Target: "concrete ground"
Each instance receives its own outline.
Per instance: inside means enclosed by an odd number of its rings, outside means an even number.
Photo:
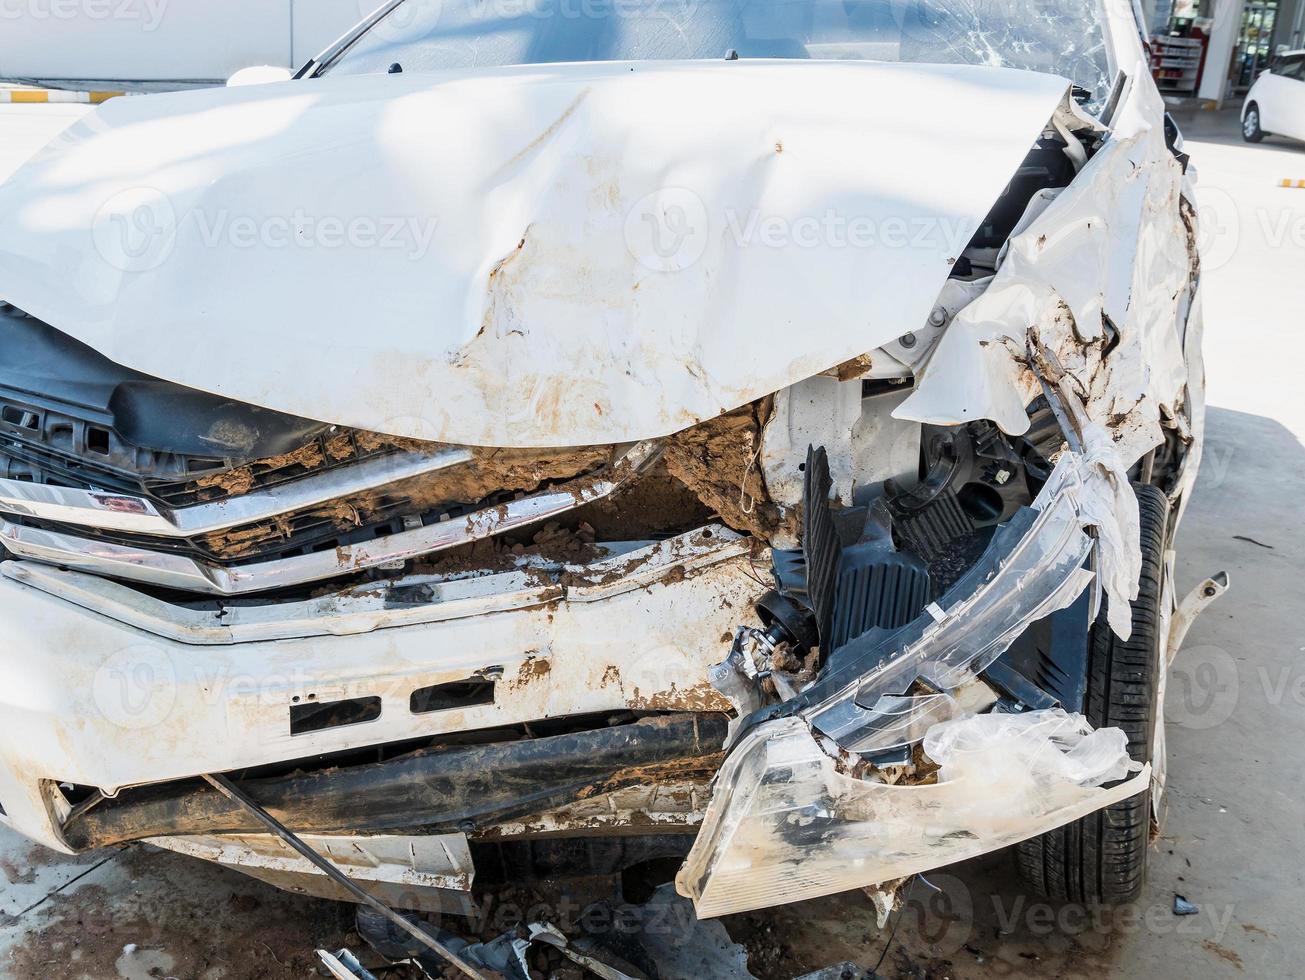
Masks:
[[[888,977],[1188,978],[1297,975],[1305,941],[1299,910],[1305,848],[1305,636],[1298,621],[1305,604],[1305,508],[1305,396],[1300,377],[1305,358],[1305,191],[1279,188],[1282,178],[1305,179],[1305,146],[1274,140],[1252,148],[1239,142],[1236,113],[1202,113],[1181,121],[1199,177],[1203,208],[1209,417],[1205,464],[1179,539],[1178,575],[1184,590],[1220,568],[1229,571],[1234,588],[1194,626],[1171,674],[1167,707],[1170,771],[1162,833],[1155,845],[1146,895],[1136,908],[1118,913],[1048,904],[1020,889],[1007,854],[992,855],[928,876],[930,886],[917,884],[879,970]],[[187,858],[142,847],[67,860],[0,833],[0,975],[17,978],[247,978],[303,976],[313,947],[348,942],[349,909],[278,892]],[[843,959],[873,968],[890,938],[876,928],[867,901],[855,894],[732,919],[730,930],[746,943],[758,976],[784,978]],[[49,113],[77,114],[72,107],[21,107],[0,112],[0,177],[36,129],[58,127]],[[1172,911],[1176,893],[1198,906],[1197,914],[1179,918]]]

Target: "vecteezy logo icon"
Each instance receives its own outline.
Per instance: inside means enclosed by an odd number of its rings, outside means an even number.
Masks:
[[[142,272],[157,268],[170,256],[175,244],[177,225],[175,210],[167,196],[154,188],[138,187],[116,193],[99,208],[93,221],[92,232],[96,250],[109,265],[123,272]]]
[[[1165,701],[1165,718],[1169,723],[1191,730],[1208,730],[1226,723],[1235,713],[1241,691],[1236,661],[1227,651],[1215,646],[1184,646],[1175,659],[1166,682],[1168,689]]]
[[[1236,255],[1241,239],[1241,214],[1236,201],[1232,196],[1218,187],[1202,185],[1197,193],[1197,242],[1203,271],[1212,271],[1227,265]]]
[[[943,873],[930,872],[927,878],[923,876],[908,886],[899,914],[902,918],[902,940],[914,946],[927,948],[932,956],[947,956],[957,952],[972,938],[975,918],[972,894],[967,885],[957,877]]]
[[[625,237],[628,249],[635,259],[650,269],[662,272],[676,272],[687,268],[697,262],[706,250],[709,234],[709,223],[705,205],[695,193],[683,188],[664,188],[642,197],[627,214],[625,225]]]
[[[177,675],[171,659],[164,649],[148,645],[137,645],[120,650],[106,659],[96,672],[92,682],[92,695],[96,706],[103,718],[118,727],[130,730],[144,730],[163,724],[171,714],[177,697]]]

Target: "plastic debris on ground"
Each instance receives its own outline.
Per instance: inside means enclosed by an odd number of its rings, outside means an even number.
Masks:
[[[576,919],[580,933],[569,937],[552,923],[540,922],[519,925],[488,942],[473,942],[429,925],[430,932],[467,962],[502,975],[507,980],[527,980],[539,976],[580,976],[614,980],[757,980],[747,967],[747,953],[743,946],[732,941],[721,922],[699,920],[690,901],[677,895],[671,882],[657,888],[648,902],[642,905],[599,902],[590,906]],[[359,916],[358,931],[376,952],[394,962],[413,962],[428,978],[458,977],[452,968],[430,956],[408,937],[365,912]],[[356,976],[366,980],[366,974],[336,973],[340,977]],[[329,954],[318,953],[325,963]],[[346,953],[333,954],[343,961]]]

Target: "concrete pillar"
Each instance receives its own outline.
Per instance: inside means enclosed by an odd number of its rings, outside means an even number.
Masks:
[[[1198,94],[1201,99],[1214,101],[1222,105],[1228,83],[1231,62],[1245,6],[1245,0],[1214,0],[1213,28]]]

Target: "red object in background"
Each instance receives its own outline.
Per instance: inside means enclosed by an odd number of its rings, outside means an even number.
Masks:
[[[1205,66],[1209,37],[1199,29],[1192,29],[1187,35],[1156,35],[1152,38],[1150,46],[1152,74],[1162,92],[1177,95],[1194,95],[1198,90]]]

